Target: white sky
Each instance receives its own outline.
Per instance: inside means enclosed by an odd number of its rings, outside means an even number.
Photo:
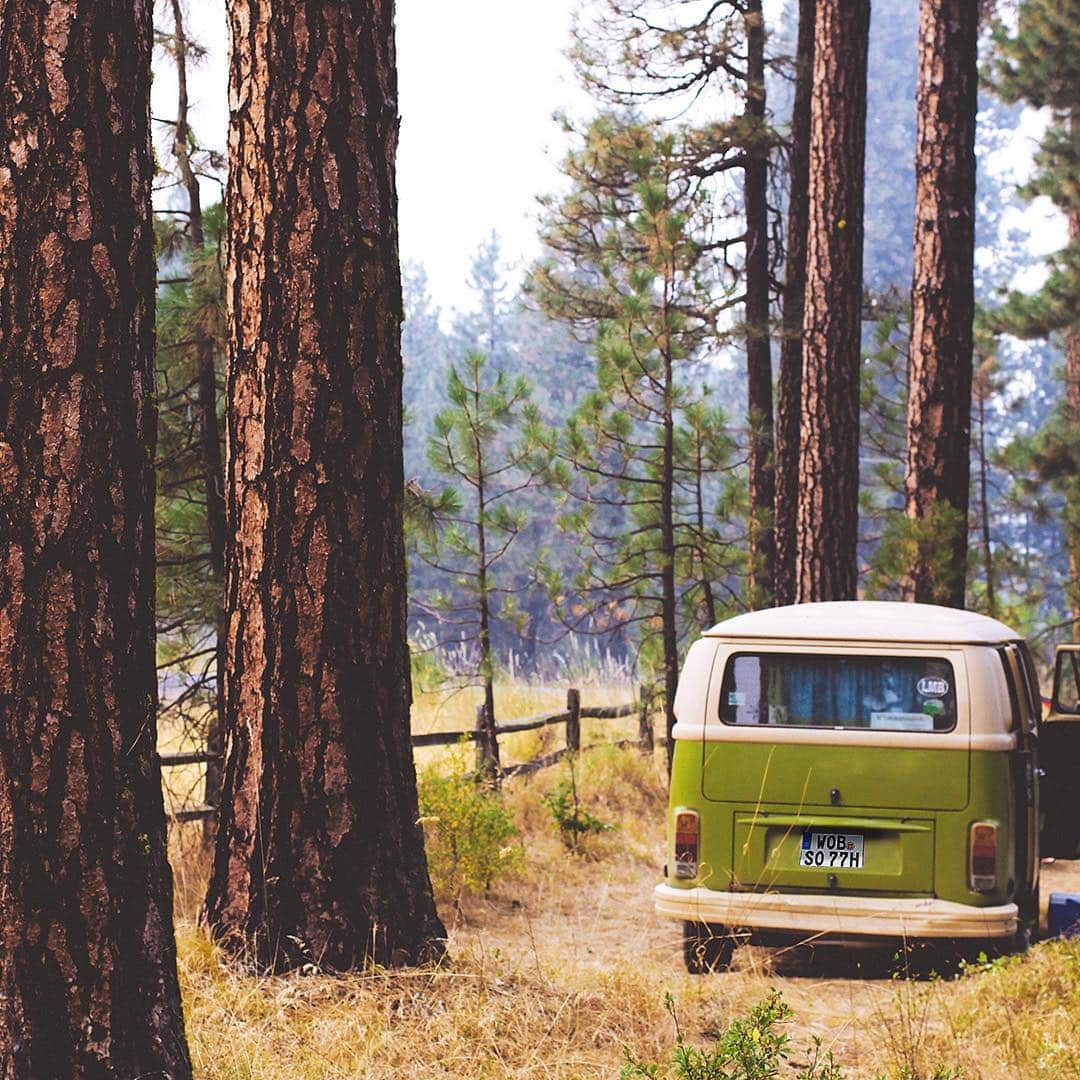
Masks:
[[[402,258],[424,263],[436,301],[445,307],[466,305],[468,297],[465,281],[471,256],[493,227],[499,231],[508,264],[519,267],[537,252],[535,196],[560,187],[558,164],[565,143],[551,116],[556,109],[583,103],[564,53],[569,44],[571,12],[577,0],[453,0],[397,0],[397,29],[401,126],[398,172]],[[192,34],[209,52],[190,84],[195,132],[204,145],[224,151],[227,125],[227,35],[223,0],[187,0]],[[153,98],[153,115],[168,118],[175,114],[175,81],[167,64],[156,64]],[[155,15],[163,27],[170,14],[160,2]],[[206,197],[220,198],[220,192],[207,190]]]

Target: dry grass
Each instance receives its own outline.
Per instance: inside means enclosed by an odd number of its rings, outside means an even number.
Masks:
[[[678,926],[654,919],[649,896],[661,864],[664,791],[661,757],[648,762],[632,751],[593,749],[581,755],[576,776],[586,809],[619,829],[590,839],[583,855],[573,856],[562,847],[541,798],[562,776],[558,768],[509,782],[504,793],[526,843],[526,874],[481,897],[440,904],[450,937],[450,959],[439,970],[257,978],[222,958],[195,923],[206,868],[190,827],[174,835],[179,953],[189,1035],[198,1077],[208,1080],[399,1077],[615,1077],[626,1046],[645,1059],[669,1061],[673,1034],[662,996],[672,993],[687,1038],[702,1043],[777,987],[797,1014],[790,1032],[798,1050],[817,1034],[843,1064],[846,1076],[932,1080],[938,1067],[959,1068],[965,1080],[1080,1076],[1080,943],[1045,942],[1027,956],[957,980],[900,981],[865,976],[848,957],[827,967],[793,956],[744,948],[729,974],[691,979],[682,968]],[[1058,864],[1047,869],[1044,890],[1080,887],[1080,864]],[[532,698],[516,715],[560,705]]]

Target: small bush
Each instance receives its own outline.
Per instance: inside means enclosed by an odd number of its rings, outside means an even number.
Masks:
[[[662,1072],[659,1064],[640,1061],[627,1050],[626,1061],[620,1073],[621,1079],[673,1077],[677,1080],[771,1080],[784,1074],[799,1080],[842,1080],[842,1072],[830,1053],[822,1053],[820,1039],[814,1038],[812,1051],[805,1063],[790,1063],[790,1036],[776,1029],[778,1025],[790,1020],[793,1014],[778,992],[774,992],[754,1008],[748,1018],[735,1020],[726,1031],[718,1035],[715,1049],[699,1049],[685,1043],[671,994],[665,995],[665,1005],[675,1026],[676,1043],[672,1059],[673,1069]]]
[[[561,781],[554,789],[543,796],[542,803],[549,809],[560,837],[567,848],[576,853],[581,852],[584,837],[613,830],[617,826],[602,821],[586,810],[579,800],[572,758],[568,758],[570,769],[569,779]]]
[[[455,897],[487,890],[495,880],[519,873],[524,865],[524,849],[516,840],[518,832],[498,793],[486,785],[478,783],[466,770],[464,754],[459,752],[452,759],[451,771],[447,773],[431,767],[419,774],[418,787],[421,821],[424,826],[428,864],[433,886],[438,895]]]

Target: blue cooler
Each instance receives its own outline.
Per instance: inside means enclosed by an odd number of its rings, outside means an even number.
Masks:
[[[1071,937],[1080,936],[1080,893],[1051,893],[1048,910],[1048,936],[1052,938],[1057,937]]]

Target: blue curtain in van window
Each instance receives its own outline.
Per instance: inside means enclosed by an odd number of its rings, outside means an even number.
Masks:
[[[870,703],[880,698],[880,663],[863,664],[834,658],[799,660],[789,656],[776,665],[781,671],[784,685],[783,704],[787,705],[789,723],[852,725],[869,725]]]

